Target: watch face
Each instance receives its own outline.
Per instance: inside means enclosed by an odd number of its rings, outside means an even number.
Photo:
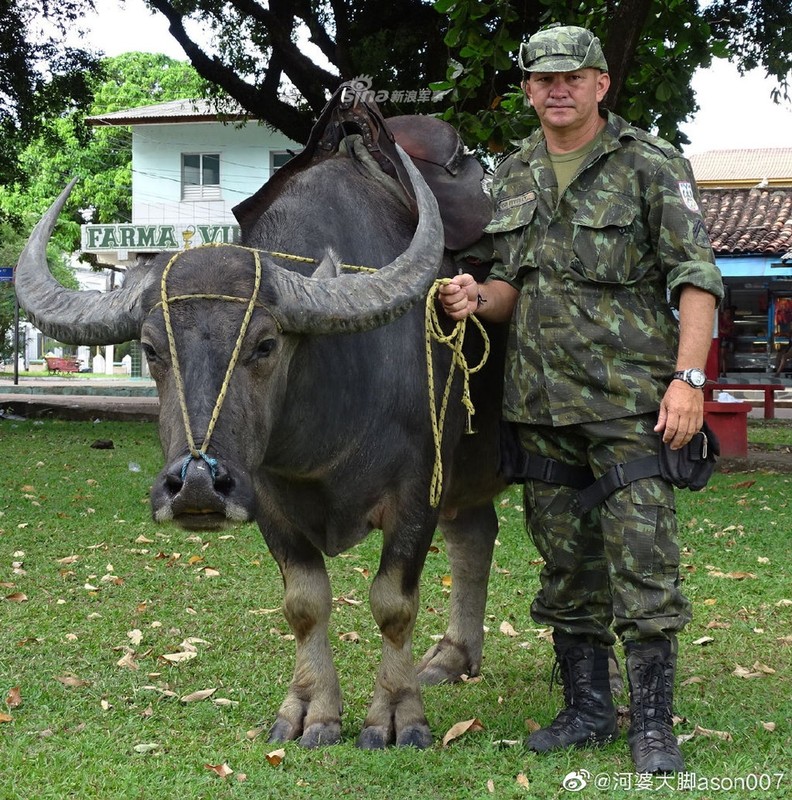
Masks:
[[[690,384],[696,388],[702,388],[706,383],[706,375],[702,370],[695,368],[688,370],[687,380]]]

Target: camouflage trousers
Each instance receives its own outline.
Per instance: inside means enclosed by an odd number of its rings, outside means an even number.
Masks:
[[[639,480],[613,493],[597,508],[580,518],[574,512],[575,489],[534,480],[526,482],[524,489],[526,528],[545,562],[540,575],[540,589],[530,609],[535,622],[570,634],[583,635],[607,645],[615,643],[614,633],[625,642],[670,636],[691,621],[691,606],[680,590],[678,540],[673,486],[659,477]],[[550,457],[567,464],[589,465],[597,478],[610,467],[657,451],[658,435],[652,431],[657,415],[650,414],[556,428],[548,426],[518,425],[520,441],[528,452]]]

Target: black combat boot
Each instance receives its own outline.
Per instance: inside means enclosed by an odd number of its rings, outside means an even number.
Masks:
[[[565,706],[549,726],[533,732],[526,740],[526,748],[540,753],[571,746],[602,745],[614,740],[618,734],[617,718],[609,684],[608,647],[591,644],[587,637],[556,633],[554,637],[556,664],[553,671],[559,670],[564,694]]]
[[[628,680],[630,688],[630,707],[631,721],[628,738],[637,773],[674,773],[684,770],[684,761],[672,729],[673,690],[676,662],[676,640],[657,639],[644,642],[630,642],[626,643]]]

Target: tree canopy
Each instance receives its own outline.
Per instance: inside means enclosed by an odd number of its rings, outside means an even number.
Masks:
[[[22,146],[39,131],[43,119],[55,115],[68,108],[86,108],[91,96],[90,81],[100,70],[98,56],[83,48],[64,46],[62,42],[66,31],[89,9],[93,8],[93,0],[0,0],[0,127],[0,184],[20,178],[22,174],[17,157]]]
[[[536,0],[527,3],[514,0],[393,0],[389,3],[353,0],[148,0],[148,4],[169,19],[170,30],[197,71],[252,114],[303,143],[318,112],[341,81],[369,77],[374,88],[389,92],[389,101],[381,105],[386,114],[440,112],[460,129],[468,145],[499,149],[532,121],[519,113],[521,100],[516,90],[520,76],[513,59],[520,40],[544,25],[555,22],[588,26],[601,37],[611,70],[612,86],[606,104],[632,121],[679,143],[678,125],[697,109],[690,84],[693,73],[716,57],[731,57],[743,71],[759,66],[777,81],[776,96],[788,96],[788,79],[792,61],[792,6],[773,0],[714,0],[707,4],[692,0]],[[439,104],[405,100],[401,90],[420,90],[431,86],[445,93]],[[205,45],[207,31],[212,34],[211,46]],[[201,38],[190,35],[200,29]]]
[[[590,26],[602,39],[611,70],[612,87],[606,104],[637,124],[682,144],[677,126],[698,109],[690,86],[693,73],[716,57],[730,57],[742,71],[759,67],[773,80],[774,99],[789,98],[789,78],[792,65],[792,4],[773,0],[541,0],[392,0],[388,4],[371,0],[145,0],[152,10],[163,15],[193,68],[210,84],[215,95],[226,95],[250,113],[298,142],[305,142],[317,113],[341,81],[358,79],[389,96],[381,105],[385,114],[440,113],[460,129],[467,144],[496,151],[535,123],[523,109],[514,57],[520,40],[552,22]],[[83,14],[94,6],[94,0],[0,0],[0,84],[7,88],[0,94],[0,180],[20,176],[16,155],[19,143],[29,141],[42,121],[68,108],[86,108],[98,65],[93,53],[60,45],[64,30],[86,24]],[[439,94],[439,103],[425,100],[430,86]],[[50,21],[42,31],[40,19]]]

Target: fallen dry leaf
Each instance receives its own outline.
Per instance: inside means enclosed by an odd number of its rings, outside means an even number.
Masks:
[[[357,643],[361,642],[359,634],[355,631],[351,631],[346,633],[339,635],[339,639],[342,641]]]
[[[719,578],[725,578],[737,580],[752,579],[757,577],[755,574],[747,572],[741,572],[743,571],[725,573],[719,570],[713,570],[708,572],[708,577]]]
[[[224,763],[220,765],[215,765],[205,764],[204,767],[212,771],[221,778],[224,779],[233,774],[233,770],[229,767],[227,763]]]
[[[724,741],[731,742],[733,738],[730,732],[702,728],[701,726],[696,725],[692,733],[677,736],[677,743],[680,744],[688,741],[698,736],[709,738],[716,738]]]
[[[450,588],[452,584],[452,579],[450,575],[444,575],[441,579],[441,585],[445,588]]]
[[[180,651],[180,652],[165,654],[160,657],[163,659],[174,664],[182,663],[191,660],[197,656],[197,651]]]
[[[739,663],[731,674],[735,676],[747,679],[759,678],[775,674],[775,670],[759,662],[754,662],[751,668],[742,667]]]
[[[238,705],[240,701],[234,701],[227,698],[212,698],[212,703],[217,706],[222,707],[230,707]]]
[[[6,723],[11,722],[13,721],[13,717],[11,715],[1,712],[0,713],[0,723]]]
[[[530,781],[524,773],[519,773],[516,778],[516,783],[521,787],[525,789],[530,789]]]
[[[159,748],[159,743],[142,743],[134,746],[133,748],[135,752],[143,754],[151,752]]]
[[[255,739],[268,729],[264,726],[259,727],[246,731],[246,738],[251,741]]]
[[[500,625],[499,629],[500,633],[510,637],[514,637],[519,636],[517,632],[511,624],[507,621],[503,621]]]
[[[285,748],[284,750],[283,748],[272,751],[264,756],[271,766],[276,767],[280,765],[284,759],[286,754]]]
[[[490,794],[493,794],[495,791],[495,785],[493,780],[491,779],[490,778],[487,782],[487,789]]]
[[[126,634],[134,648],[140,645],[142,640],[143,635],[141,630],[138,629],[129,630]]]
[[[336,600],[337,603],[342,604],[353,606],[361,606],[363,603],[363,601],[356,599],[343,596],[339,596]]]
[[[762,722],[762,727],[769,732],[774,732],[776,729],[776,723],[772,722]]]
[[[684,680],[680,684],[680,686],[685,686],[704,683],[704,679],[698,676],[693,676],[689,678]]]
[[[136,660],[134,651],[128,650],[116,663],[117,667],[133,670],[138,670],[139,666]]]
[[[6,600],[12,602],[28,602],[28,596],[22,592],[15,592],[10,594],[5,597]]]
[[[450,728],[443,737],[442,744],[445,747],[452,741],[467,733],[481,731],[485,729],[480,720],[475,718],[457,723]]]
[[[63,676],[56,676],[55,680],[70,688],[77,688],[90,685],[90,681],[84,680],[72,675],[65,675]]]
[[[217,691],[217,687],[203,690],[198,690],[189,694],[185,695],[180,698],[180,702],[184,703],[188,703],[205,700],[213,695]]]
[[[709,644],[716,640],[712,637],[708,636],[704,636],[692,642],[693,645],[697,645],[702,646]]]
[[[22,699],[20,686],[17,686],[10,689],[5,701],[8,708],[13,709],[20,707],[23,701]]]

